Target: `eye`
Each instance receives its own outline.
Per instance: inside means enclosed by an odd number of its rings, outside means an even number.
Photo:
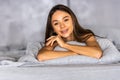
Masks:
[[[54,23],[54,25],[58,25],[58,23]]]
[[[66,22],[70,19],[64,19],[65,23]]]

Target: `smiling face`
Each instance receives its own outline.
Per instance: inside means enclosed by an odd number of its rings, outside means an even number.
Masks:
[[[73,37],[73,24],[71,16],[66,12],[58,10],[52,15],[52,20],[51,21],[54,31],[59,35],[64,38],[68,39],[72,37]]]

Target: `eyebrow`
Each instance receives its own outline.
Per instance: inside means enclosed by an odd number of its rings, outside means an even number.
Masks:
[[[70,16],[66,16],[64,17],[63,18],[63,19],[68,17]]]
[[[64,17],[63,18],[63,19],[68,17],[70,16],[66,16]],[[56,20],[51,21],[54,22],[58,20]]]

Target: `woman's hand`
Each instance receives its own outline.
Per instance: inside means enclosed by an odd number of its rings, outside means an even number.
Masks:
[[[50,45],[51,46],[55,43],[53,42],[57,42],[60,47],[62,47],[66,44],[65,43],[61,37],[62,36],[58,35],[56,36],[52,36],[47,39],[47,41],[46,46]]]

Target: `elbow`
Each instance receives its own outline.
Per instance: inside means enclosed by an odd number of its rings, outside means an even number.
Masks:
[[[95,58],[100,59],[102,56],[103,52],[101,51],[97,52],[97,54],[95,56]]]
[[[39,61],[43,61],[46,60],[45,55],[41,54],[38,54],[37,57],[38,62]]]
[[[37,60],[40,61],[44,61],[44,59],[40,56],[42,55],[37,55]]]

